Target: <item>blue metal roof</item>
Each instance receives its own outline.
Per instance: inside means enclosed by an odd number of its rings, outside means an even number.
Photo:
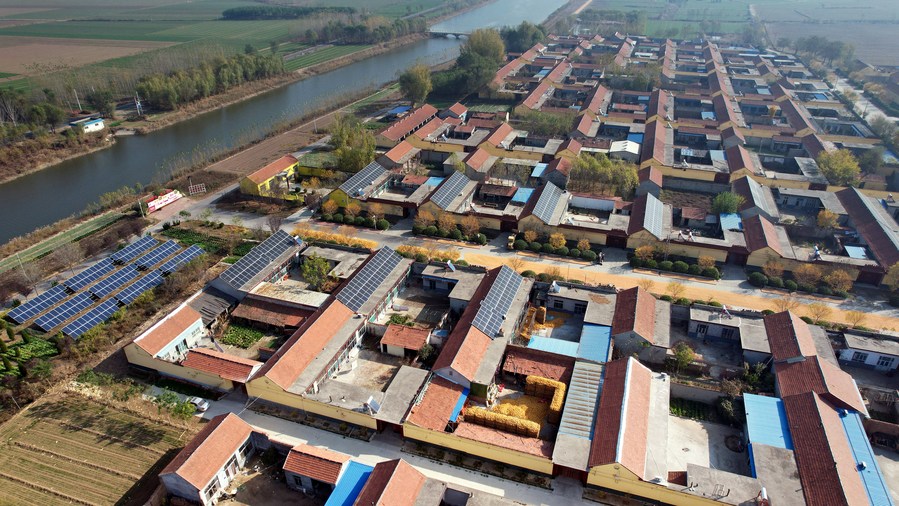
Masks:
[[[398,106],[386,112],[389,115],[397,115],[402,114],[410,110],[412,108],[409,106]]]
[[[528,202],[535,190],[531,188],[519,188],[513,196],[511,201],[514,203],[524,204]]]
[[[608,326],[585,323],[583,326],[579,345],[577,351],[577,358],[603,363],[608,362],[611,349],[611,327]]]
[[[425,183],[425,185],[435,187],[439,186],[444,180],[446,178],[440,177],[429,177]]]
[[[861,416],[856,411],[841,411],[840,418],[856,463],[866,463],[863,470],[857,464],[856,468],[862,480],[869,498],[870,504],[887,506],[894,504],[892,500],[883,475],[862,424]]]
[[[541,177],[545,171],[547,169],[548,165],[547,163],[538,163],[534,168],[531,174],[531,177]]]
[[[859,259],[867,259],[869,258],[865,247],[855,246],[851,246],[847,245],[843,247],[845,247],[847,254],[850,258]]]
[[[528,348],[531,348],[572,357],[577,357],[579,344],[575,342],[568,341],[546,337],[533,336],[528,344]]]
[[[725,151],[719,150],[710,150],[709,152],[710,158],[711,160],[716,161],[726,161]]]
[[[744,400],[747,430],[749,443],[757,443],[792,450],[793,445],[782,400],[778,398],[762,396],[751,394],[744,394]]]
[[[470,391],[469,388],[464,388],[462,394],[455,405],[450,417],[449,421],[454,422],[456,421],[467,399],[468,395]]]
[[[632,133],[627,135],[627,140],[641,144],[643,143],[644,138],[644,134],[642,133]]]
[[[739,214],[733,213],[726,213],[720,215],[720,221],[722,230],[733,230],[742,231],[743,229],[742,220]]]
[[[349,461],[346,468],[334,488],[324,506],[352,506],[357,498],[368,479],[373,469],[373,467],[353,461]]]
[[[710,111],[705,111],[701,112],[701,119],[706,120],[715,120],[716,116],[714,112]]]

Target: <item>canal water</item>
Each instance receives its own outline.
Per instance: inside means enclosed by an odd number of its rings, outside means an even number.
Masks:
[[[308,112],[337,101],[343,96],[386,84],[415,61],[433,65],[456,58],[461,41],[456,39],[431,38],[319,75],[302,80],[241,102],[212,111],[143,136],[122,137],[110,148],[77,158],[0,185],[0,243],[83,210],[103,194],[122,187],[168,179],[167,175],[175,160],[190,159],[196,152],[222,148],[231,148],[262,136],[272,124],[301,117]],[[539,23],[564,4],[566,0],[497,0],[488,4],[444,21],[432,27],[436,31],[464,32],[479,28],[516,25],[525,20]]]

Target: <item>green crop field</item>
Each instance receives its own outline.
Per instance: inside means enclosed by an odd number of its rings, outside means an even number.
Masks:
[[[344,45],[340,46],[334,46],[285,62],[285,68],[292,71],[314,65],[336,58],[360,51],[372,46],[366,45]]]

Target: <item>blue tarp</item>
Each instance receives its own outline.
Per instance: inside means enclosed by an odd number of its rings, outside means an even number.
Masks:
[[[602,363],[606,363],[609,359],[611,347],[611,327],[608,326],[584,323],[577,352],[577,358]]]
[[[726,213],[720,215],[720,221],[722,230],[726,230],[743,231],[742,220],[739,214],[733,213]]]
[[[445,178],[441,177],[429,177],[427,181],[426,180],[425,185],[434,187],[438,186],[443,182]]]
[[[871,505],[892,505],[893,503],[883,475],[862,424],[861,416],[857,412],[840,410],[840,418],[856,463],[866,463],[863,470],[857,464],[856,468],[859,473],[868,495]]]
[[[572,357],[577,357],[579,344],[575,342],[568,341],[546,337],[532,336],[527,348],[531,348]]]
[[[547,163],[538,163],[534,168],[531,174],[531,177],[541,177],[545,171],[547,169],[548,165]]]
[[[715,120],[716,116],[714,112],[710,111],[705,111],[701,112],[701,119],[704,120]]]
[[[345,470],[338,481],[324,506],[352,506],[355,502],[358,496],[368,479],[373,469],[373,467],[353,461],[349,461]]]
[[[643,133],[630,133],[632,134],[628,134],[627,139],[628,140],[636,143],[641,144],[643,143],[644,135]]]
[[[449,421],[454,422],[456,421],[467,399],[470,390],[468,388],[464,388],[462,394],[455,405],[450,417]]]
[[[513,196],[511,201],[514,203],[518,203],[523,204],[527,203],[530,198],[535,190],[531,188],[519,188]]]
[[[412,108],[409,106],[399,106],[390,110],[387,114],[390,115],[397,116],[395,115],[400,115],[409,111]]]
[[[858,246],[849,246],[845,246],[847,254],[850,258],[857,259],[867,259],[869,258],[867,254],[866,248]]]
[[[721,150],[710,150],[709,153],[710,159],[713,161],[726,161],[726,159],[725,152]]]
[[[771,95],[771,92],[769,88],[757,88],[756,93],[760,95]]]

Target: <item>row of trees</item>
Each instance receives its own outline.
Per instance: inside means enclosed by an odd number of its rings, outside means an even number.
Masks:
[[[295,40],[311,44],[328,43],[357,44],[374,44],[388,41],[398,37],[419,33],[424,33],[428,28],[426,20],[421,17],[406,19],[398,19],[391,22],[385,18],[375,17],[367,19],[365,23],[356,23],[348,24],[341,21],[332,21],[318,29],[308,29]]]
[[[499,33],[508,51],[521,53],[526,51],[546,38],[545,30],[540,26],[525,21],[516,27],[503,27]]]
[[[278,55],[239,54],[230,57],[216,60],[210,63],[203,63],[197,67],[168,74],[157,74],[142,79],[135,89],[147,105],[158,110],[172,110],[183,104],[213,95],[247,82],[270,77],[284,73],[283,61]]]
[[[777,40],[777,46],[781,49],[792,48],[798,53],[822,59],[825,63],[830,64],[839,60],[847,61],[852,59],[854,55],[854,45],[838,41],[832,41],[824,37],[815,35],[807,37],[800,37],[794,41],[786,37],[782,37]]]
[[[506,49],[498,31],[491,29],[479,29],[471,33],[463,45],[455,65],[451,70],[437,74],[433,78],[433,90],[435,95],[450,97],[456,97],[474,92],[490,83],[495,75],[497,70],[505,61]]]
[[[626,161],[609,159],[605,154],[599,153],[595,155],[583,153],[575,160],[570,173],[569,190],[620,196],[625,199],[630,199],[633,195],[638,184],[637,167],[633,164]]]
[[[286,19],[296,19],[320,13],[336,13],[351,14],[356,12],[356,9],[351,7],[305,7],[281,5],[257,5],[251,6],[236,7],[223,11],[222,16],[224,20],[263,20]]]

